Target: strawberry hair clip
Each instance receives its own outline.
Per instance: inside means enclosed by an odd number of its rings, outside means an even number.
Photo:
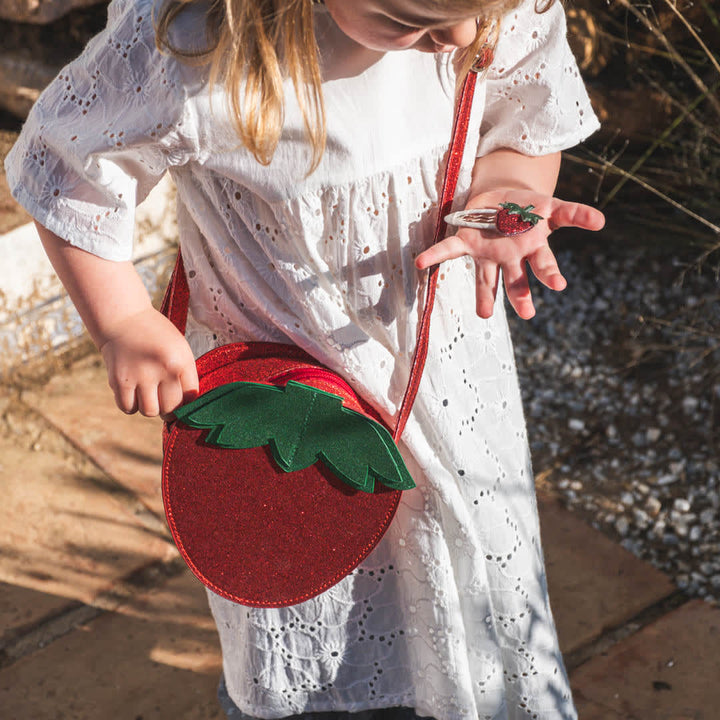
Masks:
[[[493,208],[473,209],[454,212],[444,217],[445,222],[452,226],[494,230],[505,236],[512,236],[526,232],[534,227],[544,217],[532,212],[535,206],[529,205],[524,207],[512,202],[499,203],[499,209]]]

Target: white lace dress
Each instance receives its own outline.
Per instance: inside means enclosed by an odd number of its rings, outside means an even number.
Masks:
[[[177,183],[181,241],[192,298],[188,337],[196,354],[242,338],[296,343],[342,374],[392,422],[405,387],[414,347],[424,280],[412,260],[432,240],[441,163],[450,137],[455,77],[449,58],[411,51],[390,53],[362,71],[324,82],[328,122],[327,151],[317,172],[305,178],[309,158],[293,90],[289,86],[285,131],[271,166],[262,168],[239,146],[217,95],[211,109],[202,71],[181,64],[154,49],[150,0],[118,0],[110,7],[108,28],[44,91],[7,161],[7,177],[16,198],[44,225],[73,244],[112,261],[129,259],[134,207],[168,169]],[[510,339],[501,299],[489,321],[475,316],[473,263],[462,258],[441,267],[427,367],[401,447],[418,488],[406,492],[388,533],[366,562],[338,585],[316,598],[288,609],[248,609],[209,594],[219,632],[229,695],[243,712],[259,718],[278,718],[301,712],[407,706],[439,720],[572,719],[575,714],[548,601],[528,447]],[[567,44],[561,7],[538,16],[529,0],[504,20],[495,64],[478,85],[457,206],[467,191],[473,157],[504,146],[537,156],[572,146],[596,129],[597,123]],[[199,24],[190,16],[177,27],[181,35]],[[319,32],[320,45],[333,33]]]

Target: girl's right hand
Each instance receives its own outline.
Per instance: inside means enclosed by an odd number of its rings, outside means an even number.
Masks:
[[[99,348],[107,369],[109,384],[114,393],[116,403],[123,412],[130,414],[138,412],[147,417],[161,416],[165,419],[179,406],[193,399],[198,393],[198,379],[195,361],[191,350],[185,338],[165,316],[153,308],[149,307],[122,320],[113,327]]]

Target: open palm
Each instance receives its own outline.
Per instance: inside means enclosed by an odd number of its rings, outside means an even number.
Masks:
[[[533,212],[543,217],[533,228],[522,234],[506,237],[493,230],[461,228],[416,257],[416,267],[423,269],[450,259],[466,256],[472,257],[476,266],[476,309],[479,316],[486,318],[492,315],[501,270],[505,288],[510,303],[521,318],[528,319],[534,316],[535,311],[529,286],[527,270],[528,264],[538,280],[551,289],[559,291],[564,289],[567,283],[548,244],[548,235],[559,227],[576,227],[588,230],[600,230],[604,225],[604,217],[601,212],[587,205],[566,201],[529,190],[509,189],[496,190],[471,197],[465,209],[497,207],[501,202],[514,202],[521,206],[534,205]]]

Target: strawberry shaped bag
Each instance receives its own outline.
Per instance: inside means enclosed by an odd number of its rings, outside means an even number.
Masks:
[[[164,441],[163,496],[167,520],[178,549],[196,576],[215,592],[243,605],[269,607],[295,604],[316,595],[344,577],[369,553],[389,526],[403,490],[414,486],[391,436],[378,417],[337,374],[328,371],[298,348],[274,343],[237,343],[216,349],[198,359],[200,398],[176,411],[177,421],[166,426]]]
[[[426,300],[410,377],[393,434],[388,431],[377,412],[342,379],[296,346],[273,343],[236,343],[214,349],[198,359],[199,398],[175,410],[176,419],[164,426],[162,488],[167,523],[180,553],[194,574],[213,592],[245,606],[274,607],[293,605],[313,597],[344,578],[369,554],[386,531],[396,511],[402,490],[415,487],[395,443],[402,433],[417,392],[427,352],[430,319],[437,279],[437,266],[430,270]],[[463,154],[477,69],[469,73],[461,93],[442,191],[435,241],[444,236],[444,216],[450,209]],[[184,333],[189,297],[180,254],[163,303],[163,311]]]

